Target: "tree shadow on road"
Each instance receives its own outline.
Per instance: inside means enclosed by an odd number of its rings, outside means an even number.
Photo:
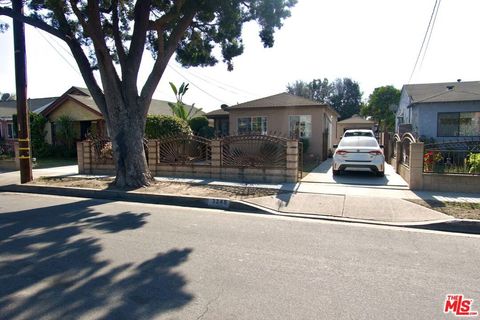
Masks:
[[[147,319],[166,311],[182,307],[190,302],[194,297],[183,289],[187,281],[182,274],[171,269],[186,261],[193,249],[188,248],[171,250],[167,252],[160,253],[148,260],[135,263],[114,264],[101,256],[102,246],[93,229],[99,230],[106,234],[116,233],[141,228],[146,222],[146,213],[125,212],[115,215],[101,215],[90,207],[98,205],[97,201],[86,200],[77,202],[29,210],[0,214],[0,314],[2,319],[40,319],[44,318],[65,319],[91,318],[100,319]]]

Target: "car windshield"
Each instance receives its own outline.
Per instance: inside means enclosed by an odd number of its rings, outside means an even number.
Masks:
[[[344,137],[360,136],[369,137],[373,137],[373,136],[372,132],[366,131],[352,131],[348,132],[349,131],[345,132]]]

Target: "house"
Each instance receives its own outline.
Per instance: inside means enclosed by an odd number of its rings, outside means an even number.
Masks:
[[[459,82],[416,84],[404,85],[401,92],[401,96],[398,108],[396,114],[396,133],[412,132],[425,140],[432,139],[436,141],[443,141],[469,139],[480,137],[480,81],[463,82]]]
[[[339,114],[328,105],[286,93],[278,94],[246,102],[210,112],[206,116],[214,120],[214,128],[224,134],[226,129],[230,135],[239,135],[251,133],[282,135],[292,138],[309,139],[309,146],[307,152],[315,155],[323,159],[327,158],[328,150],[332,148],[336,134],[336,127]]]
[[[336,144],[338,144],[343,135],[346,130],[353,129],[366,129],[375,130],[375,125],[376,127],[375,121],[371,120],[368,120],[362,117],[357,114],[356,114],[351,117],[338,122],[337,124],[336,137]]]
[[[8,101],[0,101],[0,140],[3,140],[8,143],[13,143],[16,137],[13,121],[13,115],[17,114],[16,104],[16,100],[12,100]],[[57,99],[57,97],[51,97],[47,98],[28,99],[27,102],[30,111],[37,112],[51,103]]]
[[[57,141],[56,136],[57,122],[63,116],[67,116],[71,119],[76,141],[83,140],[89,132],[93,132],[97,135],[102,136],[108,136],[108,134],[104,118],[89,92],[86,88],[77,87],[73,86],[60,96],[55,98],[33,99],[29,100],[31,105],[31,111],[38,113],[46,117],[48,121],[45,128],[46,134],[45,139],[50,144],[56,144]],[[172,115],[172,111],[167,101],[152,99],[148,114],[159,115]],[[11,116],[16,113],[16,101],[10,103],[13,107],[4,112],[2,110],[2,105],[0,105],[0,118],[3,113],[10,115],[6,135],[13,135],[13,123],[11,120]]]

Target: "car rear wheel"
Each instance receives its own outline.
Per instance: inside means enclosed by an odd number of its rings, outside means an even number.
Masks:
[[[379,177],[384,177],[384,171],[379,171],[375,174]]]
[[[332,173],[333,171],[333,176],[335,176],[339,175],[340,171],[339,173],[339,170],[334,170],[333,168]]]

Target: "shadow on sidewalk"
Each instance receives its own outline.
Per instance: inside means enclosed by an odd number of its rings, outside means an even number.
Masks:
[[[183,290],[186,283],[184,275],[171,269],[186,261],[192,250],[191,248],[175,249],[160,253],[148,260],[133,264],[129,263],[115,265],[100,256],[103,250],[100,239],[92,236],[92,229],[100,230],[105,233],[117,233],[140,228],[145,225],[147,213],[124,212],[117,215],[101,215],[90,207],[100,204],[97,201],[85,200],[72,203],[21,211],[0,214],[0,313],[4,319],[27,318],[31,319],[50,318],[63,319],[92,318],[132,319],[151,318],[165,311],[182,307],[192,300],[193,296]]]
[[[417,226],[412,226],[412,228],[422,229],[427,230],[441,231],[457,233],[469,234],[480,235],[480,220],[478,221],[455,220],[446,222],[429,224],[425,225]]]

